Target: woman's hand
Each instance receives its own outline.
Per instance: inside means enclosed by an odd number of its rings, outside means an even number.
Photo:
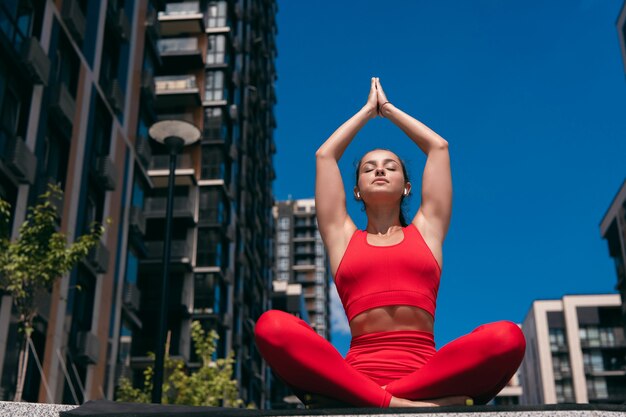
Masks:
[[[378,96],[376,88],[376,82],[377,78],[372,77],[371,82],[371,86],[367,102],[365,106],[368,114],[368,117],[373,119],[377,116],[378,112]]]
[[[378,77],[376,77],[375,79],[374,77],[376,90],[377,106],[377,112],[380,116],[385,117],[382,113],[384,104],[389,102],[383,90]]]

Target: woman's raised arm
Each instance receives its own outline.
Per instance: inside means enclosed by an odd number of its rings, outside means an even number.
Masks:
[[[344,187],[340,171],[338,166],[338,162],[347,147],[361,128],[371,119],[377,116],[377,100],[375,78],[372,78],[370,91],[367,102],[364,107],[337,129],[316,152],[316,178],[315,197],[318,225],[321,236],[329,252],[331,260],[331,269],[335,272],[338,260],[334,253],[340,252],[337,256],[341,257],[350,237],[357,228],[347,213]]]
[[[452,184],[449,153],[447,141],[425,125],[396,107],[388,101],[378,79],[376,80],[380,116],[387,118],[402,130],[427,155],[427,159],[422,178],[422,198],[420,208],[412,222],[417,225],[422,215],[428,225],[429,234],[434,234],[439,242],[443,243],[449,227],[452,208]]]

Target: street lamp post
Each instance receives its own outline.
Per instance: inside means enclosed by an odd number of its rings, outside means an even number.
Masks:
[[[201,134],[198,128],[189,122],[177,120],[164,120],[153,124],[149,130],[149,135],[156,141],[166,146],[169,152],[169,175],[166,214],[165,236],[163,250],[163,262],[157,336],[152,395],[152,403],[161,403],[164,369],[165,343],[167,327],[167,314],[169,305],[168,298],[169,274],[171,246],[171,229],[174,193],[176,161],[178,154],[184,146],[189,145],[199,140]]]

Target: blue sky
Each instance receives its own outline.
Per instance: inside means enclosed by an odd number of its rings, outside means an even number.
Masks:
[[[439,1],[394,1],[384,5],[379,1],[308,2],[285,0],[278,2],[277,118],[274,193],[277,200],[314,196],[315,151],[337,127],[356,112],[366,101],[371,76],[379,76],[390,101],[432,128],[449,142],[454,192],[452,221],[444,246],[444,263],[435,324],[437,348],[485,323],[500,320],[522,321],[534,299],[559,298],[566,294],[615,293],[616,274],[604,240],[600,236],[599,223],[626,176],[626,82],[615,23],[623,0],[566,0],[513,2],[509,0]],[[387,119],[370,120],[339,161],[347,190],[353,187],[353,165],[369,149],[382,146],[392,149],[407,162],[413,186],[409,217],[418,210],[424,154]],[[333,343],[344,355],[349,345],[344,323],[334,316]],[[351,198],[347,208],[360,229],[365,227],[365,215]]]

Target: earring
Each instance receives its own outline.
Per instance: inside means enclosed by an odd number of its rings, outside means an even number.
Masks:
[[[407,196],[408,195],[408,191],[405,187],[403,194],[405,196]]]
[[[360,193],[358,190],[356,193],[356,199],[359,200],[361,199]]]

